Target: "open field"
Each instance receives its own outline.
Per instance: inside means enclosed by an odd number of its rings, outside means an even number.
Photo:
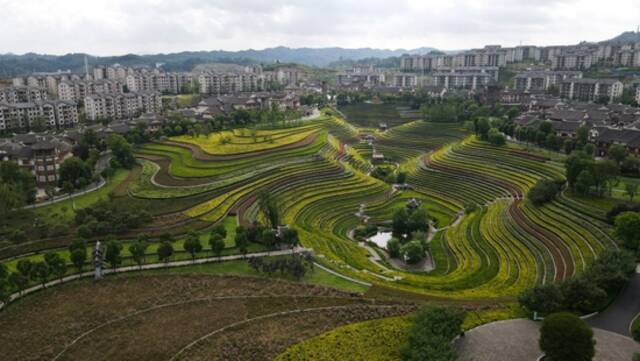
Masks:
[[[269,359],[286,349],[289,345],[346,323],[404,314],[412,310],[411,306],[378,303],[340,291],[320,287],[259,278],[222,277],[185,274],[181,275],[142,275],[111,277],[97,284],[90,281],[81,281],[44,291],[18,302],[0,314],[3,330],[0,340],[4,360],[47,359],[70,360],[83,360],[100,358],[124,360],[148,360],[167,359],[174,355],[183,360],[212,359],[245,360],[248,355],[257,360]]]
[[[387,123],[388,127],[392,127],[406,122],[398,108],[404,108],[403,105],[388,103],[379,104],[361,103],[355,104],[348,104],[340,106],[339,109],[347,117],[348,121],[358,126],[369,128],[376,128],[382,122]]]

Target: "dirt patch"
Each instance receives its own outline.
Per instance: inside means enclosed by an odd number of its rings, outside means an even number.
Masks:
[[[265,279],[227,276],[191,275],[135,275],[111,277],[97,283],[87,279],[46,290],[20,300],[0,313],[0,323],[3,331],[0,335],[0,348],[3,352],[3,360],[50,360],[62,352],[61,360],[81,360],[110,359],[153,360],[162,359],[206,333],[234,322],[264,314],[302,307],[312,307],[359,304],[368,305],[369,301],[349,293],[315,286]]]

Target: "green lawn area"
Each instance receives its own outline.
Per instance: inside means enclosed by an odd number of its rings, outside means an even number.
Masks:
[[[240,254],[239,250],[235,246],[235,236],[237,224],[237,218],[229,216],[223,222],[227,231],[227,236],[225,239],[225,248],[221,255],[225,256],[227,255]],[[174,255],[171,260],[174,261],[191,259],[191,255],[184,250],[184,242],[185,238],[181,237],[173,242],[174,250]],[[4,263],[10,271],[15,271],[17,263],[21,260],[29,259],[33,262],[43,261],[45,254],[34,254],[29,256],[20,257]],[[195,256],[199,258],[212,257],[209,244],[210,232],[200,232],[199,237],[203,246],[203,251]],[[123,258],[122,266],[134,265],[129,248],[133,241],[121,241],[123,247],[121,254]],[[148,256],[146,258],[145,263],[158,263],[157,250],[161,243],[159,242],[150,242],[147,251]],[[74,273],[76,270],[71,267],[70,255],[68,249],[62,249],[55,252],[69,263],[69,274]],[[266,247],[260,244],[250,244],[248,248],[248,253],[262,252],[268,250]],[[89,246],[88,253],[92,252],[92,246]]]
[[[48,221],[63,222],[68,222],[72,220],[75,214],[74,209],[79,209],[88,207],[102,199],[107,199],[109,195],[121,182],[125,180],[131,170],[118,169],[115,174],[107,180],[107,184],[98,190],[56,203],[38,208],[35,211],[36,215]]]
[[[246,261],[231,261],[219,263],[212,263],[160,270],[144,271],[155,274],[178,273],[217,274],[227,274],[266,277],[268,276],[256,272],[251,268]],[[369,287],[340,278],[317,267],[308,271],[306,275],[302,278],[301,282],[310,284],[314,284],[343,290],[351,292],[365,293]],[[289,276],[276,273],[270,277],[288,280],[294,280]]]
[[[386,122],[389,127],[391,127],[408,122],[400,117],[397,107],[403,105],[389,103],[377,104],[359,103],[357,104],[349,104],[340,106],[339,109],[342,113],[346,115],[349,122],[363,127],[377,128],[380,122]]]

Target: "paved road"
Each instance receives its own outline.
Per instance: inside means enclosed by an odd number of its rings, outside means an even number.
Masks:
[[[490,323],[467,332],[465,336],[457,339],[455,343],[458,353],[458,360],[463,361],[534,361],[543,354],[538,347],[537,342],[539,338],[539,328],[542,323],[522,319]],[[630,361],[635,353],[640,352],[640,344],[627,337],[600,329],[594,329],[594,337],[596,341],[596,355],[593,361]]]
[[[622,293],[617,297],[613,304],[608,307],[605,311],[588,320],[588,322],[592,327],[596,327],[623,335],[630,336],[629,328],[631,323],[637,314],[640,313],[640,274],[636,273]]]

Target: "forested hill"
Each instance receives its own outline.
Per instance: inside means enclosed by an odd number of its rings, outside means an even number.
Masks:
[[[246,50],[234,52],[221,50],[147,55],[139,55],[131,54],[120,56],[97,57],[88,55],[90,65],[101,64],[112,64],[117,63],[128,66],[143,65],[153,66],[158,63],[165,63],[165,70],[188,71],[196,64],[216,62],[236,63],[240,64],[285,62],[323,67],[333,62],[348,60],[358,60],[368,58],[385,58],[396,57],[406,53],[421,54],[431,52],[434,48],[422,48],[410,50],[401,49],[393,50],[362,48],[358,49],[334,48],[297,48],[277,47],[260,50]],[[0,55],[0,77],[7,77],[34,72],[48,72],[60,70],[79,71],[83,69],[85,54],[80,53],[57,56],[29,53],[22,55],[6,54]]]

